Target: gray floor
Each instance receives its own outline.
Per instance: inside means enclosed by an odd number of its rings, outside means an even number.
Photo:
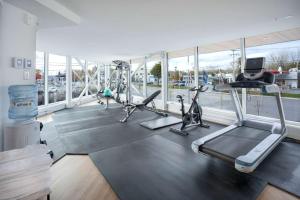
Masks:
[[[58,159],[65,154],[81,154],[96,153],[100,155],[107,150],[114,149],[134,143],[144,141],[156,135],[162,138],[157,140],[170,141],[172,143],[166,142],[158,143],[177,144],[182,146],[186,153],[193,155],[189,161],[188,165],[195,165],[198,161],[192,162],[194,156],[200,159],[208,156],[194,154],[190,146],[192,141],[225,127],[217,124],[209,123],[210,129],[193,127],[189,129],[189,136],[186,137],[175,134],[169,131],[169,127],[156,130],[149,130],[139,125],[140,122],[159,118],[156,114],[145,111],[144,112],[138,111],[130,118],[126,124],[123,124],[118,121],[125,115],[120,107],[113,108],[105,110],[100,106],[85,107],[66,110],[55,113],[53,122],[44,124],[43,136],[47,141],[48,145],[54,152],[55,159]],[[300,196],[300,163],[300,145],[296,143],[290,143],[282,142],[265,161],[263,161],[252,176],[270,183],[278,187]],[[230,141],[221,148],[226,148],[237,141],[233,136],[240,133],[233,133]],[[240,135],[242,139],[250,140],[254,138],[247,136]],[[163,148],[158,147],[161,155],[165,154]],[[220,163],[219,159],[214,159],[214,162]],[[166,155],[165,162],[168,162],[167,157],[172,155]],[[171,127],[179,127],[179,124]],[[230,168],[235,171],[232,165]],[[202,175],[207,178],[207,174]],[[252,135],[259,134],[254,132]],[[226,165],[231,165],[227,162]],[[119,152],[121,154],[126,152]],[[129,150],[134,147],[133,145]]]
[[[226,163],[222,161],[202,155],[197,155],[189,151],[180,145],[173,142],[158,135],[154,135],[143,139],[114,148],[110,148],[103,151],[93,153],[90,155],[92,159],[120,198],[125,200],[156,199],[182,200],[199,199],[213,200],[216,199],[235,199],[237,200],[244,199],[255,200],[264,188],[267,183],[263,180],[244,174],[239,173]]]

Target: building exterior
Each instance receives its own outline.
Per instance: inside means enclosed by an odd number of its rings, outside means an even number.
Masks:
[[[284,71],[281,73],[280,73],[277,71],[272,71],[273,74],[275,74],[275,79],[277,84],[287,89],[295,89],[299,88],[299,84],[298,79],[300,72],[298,69],[294,68],[293,68],[288,71]]]
[[[141,67],[141,68],[135,71],[133,75],[132,81],[135,82],[141,82],[143,81],[144,73],[144,67]],[[150,84],[155,84],[153,83],[157,82],[157,78],[155,77],[151,74],[149,73],[151,72],[147,72],[147,83]]]

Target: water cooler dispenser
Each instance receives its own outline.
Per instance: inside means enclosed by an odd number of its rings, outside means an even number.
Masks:
[[[34,119],[38,115],[38,111],[37,98],[38,90],[36,85],[13,85],[8,88],[8,92],[10,100],[10,105],[9,109],[8,116],[11,122],[7,123],[4,129],[4,150],[16,149],[17,148],[22,148],[28,145],[40,143],[40,133],[42,124]]]

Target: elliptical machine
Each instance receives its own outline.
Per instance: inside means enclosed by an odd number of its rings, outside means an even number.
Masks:
[[[197,100],[200,92],[204,92],[209,88],[204,89],[204,87],[202,84],[201,86],[197,88],[195,87],[191,88],[189,91],[196,91],[196,93],[192,99],[192,102],[188,112],[185,112],[184,104],[184,100],[181,95],[177,95],[178,100],[181,104],[181,109],[182,121],[181,129],[171,128],[170,129],[171,132],[185,136],[187,136],[189,134],[185,129],[189,127],[196,126],[204,127],[205,128],[209,128],[209,125],[203,123],[202,118],[202,109]]]

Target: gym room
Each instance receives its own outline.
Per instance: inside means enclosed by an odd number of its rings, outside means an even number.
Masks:
[[[230,200],[300,200],[300,0],[294,0],[147,0],[0,0],[0,200],[145,200]]]

